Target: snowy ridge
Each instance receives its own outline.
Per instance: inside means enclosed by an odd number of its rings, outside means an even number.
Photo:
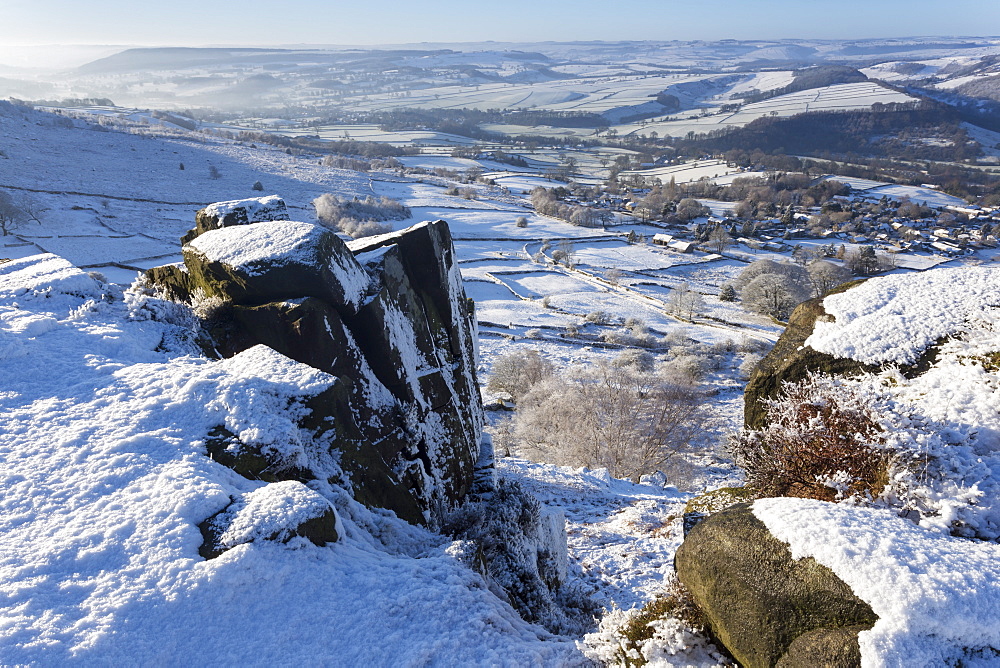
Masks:
[[[284,202],[277,194],[265,197],[219,202],[208,205],[204,210],[206,215],[216,217],[221,219],[236,210],[243,210],[247,212],[248,222],[256,222],[263,220],[262,215],[266,215],[268,220],[274,220],[283,216],[287,220],[287,214]]]
[[[931,270],[918,274],[895,275],[871,279],[847,292],[829,296],[823,302],[824,308],[834,318],[833,322],[820,320],[816,322],[814,331],[805,344],[820,352],[871,364],[890,362],[910,364],[933,343],[960,330],[968,320],[981,318],[987,311],[1000,305],[1000,268],[962,267]]]

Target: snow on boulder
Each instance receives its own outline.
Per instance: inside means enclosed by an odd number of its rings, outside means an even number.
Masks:
[[[745,394],[745,423],[748,428],[759,429],[765,426],[764,401],[777,396],[783,383],[803,380],[809,372],[817,372],[849,377],[865,372],[877,372],[888,366],[898,365],[904,376],[912,379],[930,369],[945,340],[984,326],[1000,303],[1000,269],[987,267],[936,268],[923,272],[883,276],[843,285],[827,297],[803,302],[792,312],[785,330],[774,347],[755,369],[749,380]]]
[[[274,221],[208,231],[193,240],[183,248],[185,262],[195,289],[201,288],[207,296],[216,297],[239,304],[258,304],[275,300],[311,296],[323,299],[334,305],[356,310],[371,281],[341,240],[329,229],[312,223],[285,221]]]
[[[318,493],[294,480],[271,483],[240,496],[224,509],[200,525],[205,540],[199,551],[205,558],[213,558],[238,545],[263,540],[287,543],[296,537],[305,538],[319,547],[337,541],[342,529],[338,531],[339,519],[330,502]]]
[[[678,576],[704,614],[711,632],[742,665],[754,668],[785,665],[792,646],[798,644],[796,654],[806,654],[808,660],[794,665],[856,665],[859,654],[857,632],[871,627],[877,619],[871,607],[852,593],[851,589],[828,568],[811,559],[795,560],[786,545],[770,534],[764,524],[755,517],[748,503],[734,505],[703,520],[690,530],[676,554],[675,565]],[[822,630],[828,642],[810,643],[801,636]],[[842,657],[850,659],[842,664],[834,660]],[[830,643],[831,634],[838,642]]]
[[[184,247],[184,264],[148,270],[145,281],[163,296],[196,304],[206,296],[221,298],[220,303],[200,309],[204,349],[213,355],[234,356],[261,344],[338,379],[338,384],[310,400],[313,430],[340,459],[346,483],[363,504],[390,509],[409,521],[437,523],[472,490],[485,420],[476,377],[476,325],[472,302],[466,298],[447,222],[423,223],[397,233],[345,244],[328,229],[308,223],[272,221],[206,231]],[[211,433],[207,444],[211,455],[246,477],[270,480],[307,475],[307,469],[284,465],[264,450],[246,442],[222,424]],[[335,429],[324,427],[323,416],[334,418]]]
[[[995,543],[967,541],[922,528],[887,510],[846,506],[805,499],[778,498],[757,500],[753,505],[753,513],[777,539],[789,544],[792,558],[817,561],[840,577],[879,617],[872,628],[858,635],[863,666],[995,665],[1000,655],[1000,547]]]
[[[184,235],[181,240],[182,246],[206,231],[227,227],[259,222],[283,220],[290,220],[284,200],[276,195],[264,197],[214,203],[197,212],[196,217],[196,227]]]
[[[970,319],[981,318],[985,311],[1000,306],[1000,268],[978,267],[938,268],[917,274],[904,274],[873,278],[847,292],[826,297],[822,304],[831,318],[819,319],[805,344],[820,352],[869,364],[895,363],[911,364],[936,342],[961,330]]]

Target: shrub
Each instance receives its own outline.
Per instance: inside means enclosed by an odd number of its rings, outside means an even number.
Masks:
[[[449,515],[444,522],[443,531],[457,539],[459,560],[468,562],[485,576],[492,588],[499,587],[519,614],[528,621],[540,624],[554,633],[580,634],[592,628],[596,605],[573,584],[565,582],[565,545],[552,545],[552,535],[543,525],[549,519],[543,516],[539,501],[514,480],[500,478],[493,493],[476,503],[468,504]]]
[[[736,462],[745,472],[748,485],[768,496],[793,496],[832,501],[850,497],[877,497],[888,483],[888,470],[894,454],[884,447],[886,437],[864,395],[852,385],[841,384],[831,377],[817,374],[799,382],[785,385],[781,396],[767,401],[768,426],[760,431],[744,431],[733,440],[730,446]]]
[[[369,196],[362,200],[357,198],[350,200],[327,193],[313,200],[313,205],[320,223],[356,238],[387,233],[392,231],[392,225],[382,221],[405,220],[412,215],[409,208],[387,197],[376,198]]]
[[[638,609],[623,611],[614,608],[602,619],[598,632],[585,636],[582,648],[587,656],[606,665],[634,667],[653,662],[657,665],[730,665],[708,638],[705,619],[688,591],[673,575],[667,582],[665,591]]]
[[[355,239],[365,237],[389,233],[393,231],[393,226],[389,223],[384,223],[373,221],[360,221],[350,218],[343,218],[338,222],[338,227],[341,231]]]
[[[536,384],[554,373],[553,365],[548,360],[541,356],[537,350],[528,348],[509,353],[500,357],[494,362],[489,380],[486,387],[488,391],[495,393],[506,393],[515,403]]]
[[[665,364],[663,370],[664,374],[679,383],[692,383],[704,377],[706,370],[706,366],[705,359],[701,356],[693,354],[682,354]]]
[[[761,354],[752,352],[750,353],[746,353],[744,358],[739,367],[740,374],[745,378],[749,378],[760,362],[764,358]]]
[[[611,364],[617,367],[631,367],[642,372],[649,372],[653,371],[655,364],[655,358],[652,353],[644,350],[631,349],[624,351],[615,357]]]
[[[687,447],[701,423],[697,390],[691,386],[673,382],[661,375],[643,372],[637,369],[601,363],[595,366],[575,369],[560,376],[552,376],[537,383],[521,399],[515,419],[515,433],[519,446],[529,455],[554,464],[608,469],[612,476],[638,479],[641,475],[662,469],[673,456]]]
[[[515,224],[517,228],[525,228],[528,226],[528,222],[527,218],[523,216],[520,216],[516,219]]]
[[[589,313],[584,317],[584,321],[588,323],[600,325],[609,325],[612,321],[612,317],[607,311],[597,310]]]

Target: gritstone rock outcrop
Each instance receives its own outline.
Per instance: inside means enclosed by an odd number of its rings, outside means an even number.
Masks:
[[[873,626],[877,618],[869,606],[854,595],[850,588],[831,571],[810,558],[794,561],[787,545],[772,536],[762,522],[755,517],[749,504],[737,504],[704,520],[692,529],[677,552],[675,563],[678,575],[704,613],[712,633],[744,667],[784,666],[860,666],[860,652],[856,633]]]
[[[197,227],[182,238],[184,263],[147,271],[147,280],[169,298],[194,304],[202,317],[203,346],[209,354],[228,358],[261,343],[290,358],[335,376],[338,382],[308,401],[309,412],[301,420],[335,458],[356,498],[367,505],[385,508],[412,522],[437,524],[446,510],[459,504],[472,487],[484,420],[476,376],[476,326],[472,302],[465,297],[447,224],[443,221],[422,223],[402,231],[346,244],[330,230],[316,224],[290,221],[280,197],[217,203],[197,213]],[[247,477],[266,480],[308,480],[316,474],[299,463],[284,462],[240,443],[220,426],[207,442],[210,455]]]

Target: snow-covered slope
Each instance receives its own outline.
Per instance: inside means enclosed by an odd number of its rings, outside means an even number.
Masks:
[[[220,362],[194,355],[186,335],[189,314],[176,305],[100,283],[57,257],[45,255],[0,264],[0,355],[5,376],[0,399],[0,486],[0,663],[57,665],[66,663],[190,665],[295,664],[381,665],[398,664],[552,665],[580,660],[573,645],[524,622],[510,607],[488,591],[481,577],[449,555],[447,539],[357,505],[344,491],[325,483],[264,483],[245,479],[207,457],[204,440],[212,426],[221,424],[249,442],[308,448],[308,438],[289,417],[302,409],[301,399],[329,385],[333,378],[260,346]],[[234,548],[207,562],[197,554],[203,537],[196,526],[240,496],[254,501],[241,509]],[[336,509],[340,540],[320,548],[302,537],[281,542],[262,540],[320,503]]]

